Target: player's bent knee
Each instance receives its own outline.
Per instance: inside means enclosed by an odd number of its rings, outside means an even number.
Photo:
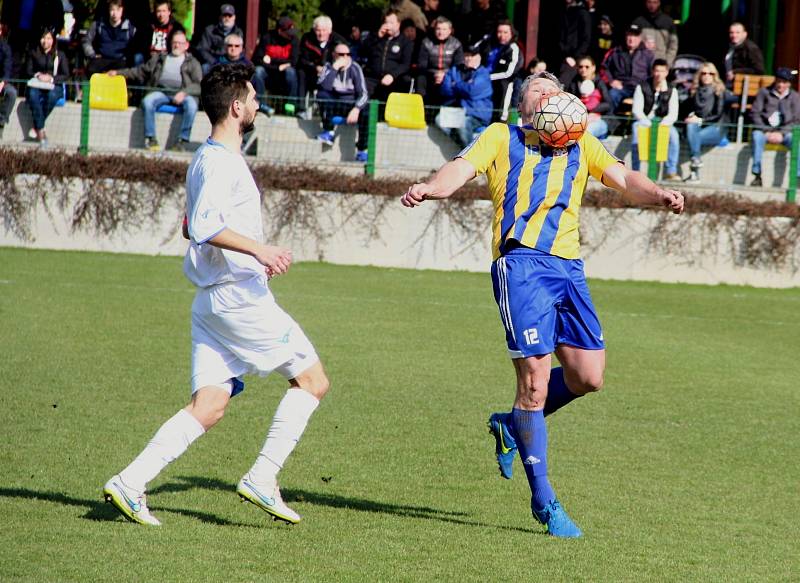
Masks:
[[[591,392],[597,392],[603,387],[604,381],[602,373],[594,374],[580,377],[575,384],[578,386],[574,387],[569,387],[580,394],[585,394]]]
[[[319,363],[310,369],[294,378],[290,383],[293,386],[300,388],[310,393],[320,401],[325,396],[330,388],[330,382],[321,365]]]
[[[205,387],[197,391],[193,396],[191,403],[187,406],[186,410],[200,422],[207,431],[220,421],[224,415],[230,397],[223,387],[211,386],[213,387]]]

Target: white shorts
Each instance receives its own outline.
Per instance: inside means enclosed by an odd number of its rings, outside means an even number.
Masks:
[[[275,370],[288,379],[295,378],[319,360],[314,348],[300,327],[276,302],[264,279],[256,277],[248,280],[223,284],[198,290],[192,306],[192,332],[191,379],[192,393],[205,386],[226,387],[235,394],[244,388],[239,377],[245,374],[253,373],[265,376]]]

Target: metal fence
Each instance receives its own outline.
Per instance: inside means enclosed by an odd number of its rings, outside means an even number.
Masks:
[[[418,129],[401,128],[385,122],[384,104],[373,101],[363,110],[361,126],[346,124],[348,108],[335,109],[336,102],[269,96],[264,103],[275,111],[271,116],[258,115],[254,132],[247,136],[243,149],[245,154],[264,161],[329,166],[342,171],[378,174],[409,174],[418,176],[436,169],[459,152],[467,136],[446,117],[438,107],[424,107],[424,125]],[[752,127],[745,126],[742,142],[736,142],[736,124],[720,125],[717,145],[705,146],[693,157],[685,124],[677,124],[676,132],[658,132],[658,124],[635,132],[631,117],[603,117],[608,132],[599,132],[607,149],[628,164],[637,167],[654,179],[674,183],[684,189],[734,192],[776,199],[796,200],[798,164],[800,157],[800,127],[794,127],[790,146],[767,144],[764,150],[760,177],[763,186],[753,186],[752,162],[753,150]],[[145,151],[145,122],[141,99],[154,88],[129,87],[127,108],[121,111],[108,111],[91,108],[88,83],[66,85],[66,98],[55,107],[45,122],[48,146],[88,152]],[[36,145],[31,109],[25,102],[25,84],[24,80],[18,84],[20,97],[0,138],[2,146]],[[180,144],[182,116],[168,110],[155,114],[155,132],[161,154]],[[189,146],[175,155],[185,155],[206,139],[211,129],[207,117],[201,113],[196,116],[190,129]],[[641,141],[649,142],[646,148],[633,147]],[[494,111],[491,119],[498,120],[499,112]],[[328,128],[332,135],[319,136]],[[478,131],[486,124],[480,123],[474,129]],[[512,113],[509,123],[517,123]]]

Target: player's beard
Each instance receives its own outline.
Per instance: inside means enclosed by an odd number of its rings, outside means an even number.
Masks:
[[[247,121],[243,118],[239,128],[240,134],[243,136],[248,133],[253,131],[255,128],[254,119],[255,121],[255,112],[252,117]]]

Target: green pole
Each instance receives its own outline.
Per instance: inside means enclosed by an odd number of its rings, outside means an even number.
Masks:
[[[650,132],[648,154],[648,177],[654,181],[658,179],[657,145],[658,135],[658,130],[661,119],[655,116],[650,127]]]
[[[82,94],[81,121],[79,153],[84,156],[88,154],[89,148],[90,111],[90,85],[88,81],[82,81]]]
[[[681,23],[685,23],[688,19],[690,12],[691,0],[683,0],[682,6],[681,17]]]
[[[518,125],[519,119],[519,113],[517,109],[511,109],[513,110],[509,111],[508,124],[514,126]]]
[[[513,23],[514,19],[515,7],[515,0],[506,0],[506,10],[507,18]]]
[[[798,179],[797,174],[800,163],[800,125],[792,127],[792,140],[790,156],[789,173],[789,184],[786,193],[786,201],[792,203],[796,202],[796,197],[798,185]]]
[[[762,46],[764,46],[764,51],[765,73],[769,73],[773,71],[775,51],[777,18],[778,9],[777,11],[778,0],[769,0],[767,8],[766,25],[766,38]]]
[[[374,176],[375,172],[375,165],[377,134],[378,112],[379,102],[376,100],[371,100],[369,104],[368,129],[368,145],[367,162],[365,166],[365,173],[369,176]]]
[[[721,13],[724,14],[730,9],[731,5],[731,0],[722,0],[721,3]]]

